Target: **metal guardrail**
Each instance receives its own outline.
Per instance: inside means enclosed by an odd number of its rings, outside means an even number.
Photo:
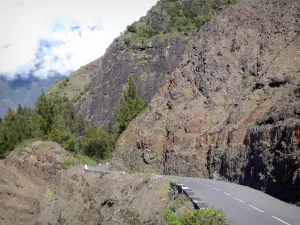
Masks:
[[[197,196],[196,195],[191,189],[183,184],[178,184],[178,189],[181,193],[182,192],[191,200],[194,205],[195,209],[207,208],[209,206],[206,203]]]
[[[90,167],[89,169],[87,165],[85,165],[84,170],[84,172],[91,172],[96,173],[109,174],[112,172],[110,171],[98,169],[95,167]]]

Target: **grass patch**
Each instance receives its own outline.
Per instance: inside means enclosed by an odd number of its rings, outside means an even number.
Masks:
[[[48,204],[53,201],[55,194],[55,189],[54,188],[52,189],[47,189],[45,195],[45,200]]]
[[[75,164],[74,160],[70,157],[68,157],[61,163],[61,167],[64,169],[68,169]]]
[[[94,159],[90,157],[85,155],[77,154],[76,156],[75,154],[75,158],[79,161],[80,164],[85,165],[85,164],[89,166],[97,166],[97,161]]]
[[[139,78],[140,80],[145,81],[147,75],[144,73],[140,75]]]
[[[147,60],[142,60],[138,62],[137,61],[136,66],[140,67],[145,66],[149,63],[148,62]]]
[[[166,200],[165,197],[168,193],[170,189],[170,180],[164,180],[161,186],[160,191],[160,199],[165,200]]]
[[[26,139],[21,142],[22,143],[17,144],[14,150],[14,152],[18,152],[18,153],[22,151],[23,149],[24,151],[24,148],[28,147],[35,142],[39,140],[37,138],[33,138],[31,139]]]
[[[189,89],[186,89],[186,95],[191,96],[193,96],[193,90],[191,88],[187,88]]]
[[[186,207],[183,207],[188,203],[190,203],[190,200],[186,195],[182,194],[177,197],[177,198],[173,200],[168,203],[167,208],[174,212],[178,211],[178,209],[184,208],[185,209]]]
[[[165,224],[168,225],[229,225],[226,221],[225,214],[220,210],[218,210],[212,207],[208,207],[210,208],[206,208],[198,210],[192,210],[186,209],[181,213],[177,216],[174,212],[169,209],[165,212],[164,216]]]

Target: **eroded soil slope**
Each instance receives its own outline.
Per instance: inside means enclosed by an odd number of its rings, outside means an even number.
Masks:
[[[156,169],[159,173],[203,177],[218,176],[263,190],[286,201],[296,202],[300,200],[299,151],[299,117],[300,47],[300,2],[296,0],[242,0],[242,1],[217,15],[199,31],[197,37],[189,43],[191,47],[186,50],[186,56],[152,100],[146,111],[130,124],[119,140],[113,162],[116,168],[130,167]]]
[[[113,173],[109,175],[86,174],[82,171],[82,167],[74,167],[67,170],[62,169],[71,156],[56,143],[48,142],[36,142],[29,147],[12,152],[5,161],[1,161],[0,170],[0,225],[9,225],[30,224],[34,225],[65,224],[109,224],[113,225],[120,224],[161,224],[162,220],[162,214],[169,205],[178,210],[182,207],[192,207],[190,201],[184,200],[184,204],[174,204],[174,200],[179,196],[175,188],[171,188],[170,181],[164,179],[159,176],[151,175],[146,175]]]

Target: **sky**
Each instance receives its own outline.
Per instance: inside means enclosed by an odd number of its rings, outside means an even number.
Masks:
[[[125,30],[127,26],[146,14],[151,7],[156,4],[157,0],[0,0],[0,75],[10,80],[19,77],[26,78],[32,76],[43,79],[51,77],[59,74],[65,76],[78,69],[82,66],[102,56],[111,42]]]

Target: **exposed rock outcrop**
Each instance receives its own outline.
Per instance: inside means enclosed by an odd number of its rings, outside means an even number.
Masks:
[[[84,116],[86,120],[99,126],[114,123],[120,100],[122,93],[123,87],[126,83],[130,74],[135,80],[138,94],[144,101],[149,102],[158,89],[166,80],[167,74],[174,70],[182,57],[185,47],[184,39],[180,37],[174,38],[169,38],[163,41],[156,39],[148,46],[141,48],[131,45],[121,38],[117,38],[110,46],[103,57],[101,66],[97,75],[94,79],[88,96],[84,99],[80,99],[77,104],[77,108]]]
[[[136,118],[122,135],[119,140],[113,162],[117,168],[129,167],[154,169],[161,173],[205,177],[216,174],[230,180],[263,190],[272,195],[293,203],[300,200],[298,173],[299,135],[299,93],[300,41],[299,31],[300,25],[300,2],[295,0],[282,1],[276,0],[242,0],[241,2],[215,16],[212,21],[202,27],[185,52],[186,56],[151,101],[145,113]]]

